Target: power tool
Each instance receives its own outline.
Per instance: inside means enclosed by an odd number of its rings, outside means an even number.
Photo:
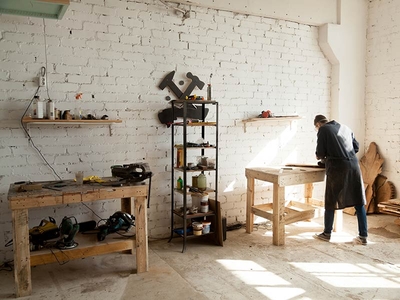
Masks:
[[[151,182],[151,178],[153,175],[148,164],[149,163],[145,163],[139,162],[140,163],[135,163],[119,165],[115,165],[111,166],[112,177],[119,177],[124,179],[128,184],[140,182],[149,179],[148,201],[147,206],[149,209],[150,205],[150,200]]]
[[[32,227],[29,231],[30,249],[31,251],[38,250],[42,248],[43,248],[47,240],[54,239],[58,237],[59,237],[59,229],[54,218],[50,217],[49,216],[49,220],[44,219],[40,222],[39,226]]]
[[[75,217],[69,217],[65,216],[62,221],[59,228],[60,232],[60,240],[58,240],[56,244],[57,248],[62,249],[60,250],[67,249],[71,249],[77,247],[78,245],[79,244],[74,241],[75,236],[79,230],[79,225]]]
[[[98,241],[103,241],[108,234],[116,232],[120,230],[128,231],[135,225],[134,223],[135,217],[125,212],[118,211],[111,216],[110,216],[106,223],[99,226],[98,227],[99,231],[97,235]]]

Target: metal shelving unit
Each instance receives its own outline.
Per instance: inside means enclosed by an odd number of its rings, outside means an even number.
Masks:
[[[196,100],[171,100],[173,118],[174,122],[171,125],[171,201],[171,234],[169,242],[175,237],[181,237],[183,241],[183,245],[182,252],[186,251],[187,239],[195,238],[199,238],[203,236],[209,236],[217,245],[222,245],[222,224],[220,210],[220,205],[218,199],[218,101]],[[207,172],[213,172],[214,177],[206,191],[209,195],[210,209],[207,213],[199,213],[189,214],[188,199],[189,195],[197,193],[188,191],[192,187],[188,180],[188,174],[198,173],[198,174]],[[188,169],[188,151],[199,151],[200,156],[204,156],[206,151],[213,152],[213,156],[215,160],[215,167],[212,169],[199,170]],[[211,229],[209,234],[195,235],[191,234],[187,229],[193,219],[197,220],[204,219],[211,222]],[[193,127],[201,127],[201,138],[204,140],[209,137],[215,144],[207,146],[196,146],[188,145],[188,137],[194,138]],[[201,109],[201,119],[194,122],[188,117],[188,106],[192,106],[197,109]],[[210,105],[215,108],[213,120],[206,120],[206,105]],[[175,193],[181,193],[183,200],[183,205],[180,209],[175,207],[176,205]],[[178,149],[182,149],[183,153],[183,166],[177,166],[177,153]],[[181,175],[183,182],[183,190],[176,190],[176,179]],[[183,114],[182,121],[175,121],[176,109],[183,109]],[[213,136],[206,136],[207,128],[215,127]],[[182,133],[182,144],[176,144],[176,135]]]

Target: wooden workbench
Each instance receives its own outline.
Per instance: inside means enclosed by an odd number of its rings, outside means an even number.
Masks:
[[[285,225],[295,222],[314,218],[316,213],[316,206],[323,206],[323,202],[312,198],[313,183],[324,181],[325,177],[325,169],[321,168],[293,167],[289,168],[285,167],[277,167],[275,168],[246,168],[245,173],[247,180],[247,194],[246,217],[246,232],[250,234],[253,230],[254,216],[255,215],[265,218],[273,222],[273,245],[285,245]],[[257,205],[254,205],[254,197],[255,179],[268,182],[273,183],[273,203]],[[285,204],[285,186],[296,185],[305,184],[305,203],[293,201]]]
[[[14,273],[17,297],[30,295],[32,291],[31,276],[31,266],[50,263],[66,259],[74,259],[103,254],[129,250],[133,252],[136,245],[136,261],[137,273],[148,271],[148,249],[147,226],[147,205],[146,200],[148,193],[148,185],[141,184],[137,185],[128,185],[119,187],[105,186],[94,183],[78,185],[72,181],[62,181],[66,186],[54,189],[45,188],[23,192],[17,192],[18,184],[11,184],[8,195],[9,206],[12,211],[13,241],[14,249]],[[104,241],[98,242],[92,237],[92,242],[80,242],[78,247],[62,251],[46,249],[30,253],[29,237],[28,214],[29,209],[35,208],[69,204],[83,202],[88,202],[121,198],[121,211],[132,213],[131,198],[135,198],[134,205],[134,210],[136,233],[136,239],[123,239],[115,240],[107,236]],[[50,182],[43,182],[47,186]]]

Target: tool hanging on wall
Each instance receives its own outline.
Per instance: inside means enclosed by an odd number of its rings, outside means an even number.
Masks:
[[[167,87],[174,93],[178,100],[179,99],[185,99],[187,95],[188,97],[197,86],[201,91],[205,84],[205,83],[200,80],[197,76],[195,76],[190,72],[189,71],[186,75],[187,78],[191,79],[191,82],[183,93],[173,81],[173,78],[175,74],[175,71],[173,71],[168,74],[167,74],[159,85],[159,88],[162,90]]]

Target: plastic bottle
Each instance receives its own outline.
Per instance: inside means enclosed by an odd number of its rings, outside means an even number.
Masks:
[[[44,107],[42,100],[41,102],[39,96],[35,95],[37,96],[34,96],[33,105],[33,118],[37,118],[41,119],[45,116],[43,115]]]
[[[207,181],[206,177],[202,172],[198,177],[197,182],[197,186],[199,190],[206,190],[207,186]]]
[[[54,120],[55,118],[55,113],[54,102],[51,102],[53,101],[49,99],[47,103],[46,104],[47,118],[51,120]]]
[[[183,181],[181,177],[179,176],[178,180],[177,181],[177,189],[182,190],[183,188]]]

